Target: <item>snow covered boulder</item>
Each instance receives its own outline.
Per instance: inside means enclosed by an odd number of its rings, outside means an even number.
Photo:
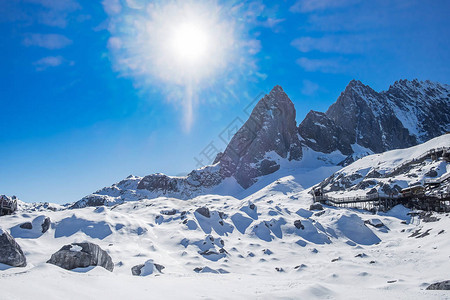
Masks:
[[[100,266],[112,272],[114,268],[114,265],[110,256],[96,244],[87,242],[83,243],[72,243],[72,244],[63,246],[58,252],[54,253],[51,257],[47,262],[58,266],[65,269],[70,270],[77,268],[85,268],[91,266]]]
[[[26,259],[21,248],[10,234],[0,228],[0,263],[15,267],[25,267],[27,263],[26,264]]]
[[[445,281],[439,282],[430,285],[430,286],[427,287],[427,290],[450,290],[450,280]]]
[[[148,260],[143,264],[137,265],[133,267],[132,266],[131,272],[132,270],[132,275],[137,276],[147,276],[152,274],[156,272],[162,273],[162,271],[165,267],[162,265],[154,263],[153,260]]]

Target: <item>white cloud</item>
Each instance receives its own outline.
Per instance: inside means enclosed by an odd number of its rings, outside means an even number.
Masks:
[[[64,60],[62,56],[50,56],[42,58],[41,59],[33,63],[33,64],[36,68],[37,71],[42,71],[50,67],[56,67],[60,65],[64,62]]]
[[[244,43],[242,44],[248,48],[248,53],[252,55],[256,54],[260,52],[262,48],[261,41],[256,39],[252,39],[250,40],[242,42]]]
[[[46,56],[48,57],[44,57],[33,63],[36,69],[36,71],[43,71],[49,68],[52,68],[64,65],[65,66],[72,66],[76,63],[73,61],[69,61],[63,57],[61,56]]]
[[[26,46],[34,46],[41,47],[53,50],[56,49],[60,49],[72,44],[72,40],[69,39],[63,35],[57,34],[32,34],[28,36],[23,40],[23,44]]]
[[[120,38],[116,37],[110,37],[108,41],[108,48],[111,49],[120,49],[122,46],[122,40]]]

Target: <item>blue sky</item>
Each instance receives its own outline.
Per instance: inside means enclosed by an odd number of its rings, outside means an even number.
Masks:
[[[416,78],[450,83],[450,66],[449,1],[369,1],[347,0],[253,1],[242,3],[235,1],[192,1],[194,7],[214,8],[216,18],[232,31],[233,38],[221,39],[221,55],[228,55],[217,71],[194,84],[194,117],[188,129],[183,121],[186,97],[184,85],[162,76],[155,67],[154,48],[147,45],[142,33],[149,34],[146,21],[153,12],[163,11],[166,1],[118,0],[93,1],[69,0],[0,0],[1,65],[0,72],[0,166],[0,193],[19,196],[24,202],[74,202],[89,193],[118,181],[131,174],[144,175],[159,172],[175,175],[187,172],[196,167],[195,157],[207,161],[201,152],[212,142],[216,148],[223,149],[225,145],[220,135],[230,124],[235,125],[246,118],[244,110],[260,92],[268,92],[276,83],[282,86],[296,106],[298,123],[310,109],[323,111],[336,100],[351,79],[358,79],[378,90],[386,90],[395,80]],[[228,33],[222,29],[215,34],[218,40]],[[168,22],[176,25],[177,20],[169,18]]]

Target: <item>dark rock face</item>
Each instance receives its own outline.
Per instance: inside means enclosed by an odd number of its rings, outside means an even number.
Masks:
[[[395,83],[388,90],[379,93],[358,81],[352,80],[334,104],[324,113],[311,111],[299,126],[299,133],[304,140],[303,144],[318,152],[329,153],[339,149],[345,156],[353,153],[352,144],[357,144],[377,153],[389,150],[409,147],[441,135],[450,129],[450,103],[449,99],[450,87],[438,83],[401,80]],[[351,164],[352,159],[343,164]]]
[[[431,285],[427,287],[427,290],[450,290],[450,280],[446,280],[448,281],[444,281],[432,284]]]
[[[323,210],[323,206],[319,203],[315,203],[310,205],[310,210]]]
[[[247,188],[254,183],[256,177],[266,175],[274,172],[279,169],[278,163],[271,158],[265,156],[268,152],[273,151],[281,157],[291,160],[299,160],[302,156],[302,152],[297,134],[295,116],[296,118],[296,112],[293,104],[289,98],[280,86],[275,86],[271,92],[260,100],[255,107],[246,123],[239,129],[230,142],[218,161],[221,167],[221,172],[224,177],[234,176],[238,182],[242,187]]]
[[[294,226],[298,229],[304,229],[304,226],[301,222],[301,220],[295,220],[294,222]]]
[[[93,195],[89,195],[78,201],[71,206],[71,208],[75,208],[92,207],[102,206],[106,204],[108,199],[108,195],[104,195],[92,194]]]
[[[58,266],[65,269],[70,270],[77,268],[83,268],[91,266],[100,266],[112,272],[114,268],[114,265],[110,256],[96,244],[85,242],[87,243],[72,243],[72,244],[63,246],[58,252],[54,253],[51,257],[47,262]]]
[[[25,257],[21,248],[17,243],[13,237],[7,232],[1,229],[0,230],[0,263],[15,267],[24,267],[27,265]]]
[[[204,207],[199,207],[201,208],[196,209],[196,212],[203,216],[207,218],[210,218],[210,212],[208,208]]]
[[[41,225],[42,229],[42,233],[43,233],[47,232],[50,227],[51,223],[51,221],[49,217],[46,217]]]
[[[19,227],[23,229],[27,229],[31,230],[33,227],[31,222],[28,222],[21,224]]]

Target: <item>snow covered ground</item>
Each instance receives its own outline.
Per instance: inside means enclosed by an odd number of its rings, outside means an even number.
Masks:
[[[397,194],[400,190],[410,186],[423,185],[426,180],[439,180],[450,175],[450,164],[441,157],[432,160],[429,154],[429,151],[446,149],[447,153],[450,149],[450,135],[446,134],[422,144],[405,149],[400,149],[372,155],[366,156],[347,166],[338,171],[321,183],[324,192],[333,197],[350,197],[363,196],[369,193],[377,192],[381,194],[389,195],[391,193]]]
[[[449,279],[450,261],[449,214],[439,214],[440,221],[429,223],[407,215],[408,210],[400,206],[385,214],[372,215],[368,212],[327,207],[322,211],[310,211],[311,197],[296,181],[295,176],[286,176],[241,199],[229,196],[203,195],[188,201],[171,198],[159,198],[125,203],[117,206],[54,211],[44,210],[1,217],[0,227],[10,232],[21,246],[27,258],[28,266],[24,268],[11,268],[0,264],[0,299],[147,299],[151,298],[216,299],[256,298],[261,299],[286,298],[319,299],[445,299],[449,297],[448,291],[429,291],[424,289],[431,283]],[[113,273],[99,267],[68,271],[45,262],[64,245],[84,241],[96,243],[110,254],[115,265]],[[149,261],[165,266],[161,274],[154,269],[149,276],[132,276],[131,267]],[[45,234],[18,227],[25,222],[39,223],[43,215],[51,218],[52,226]]]

